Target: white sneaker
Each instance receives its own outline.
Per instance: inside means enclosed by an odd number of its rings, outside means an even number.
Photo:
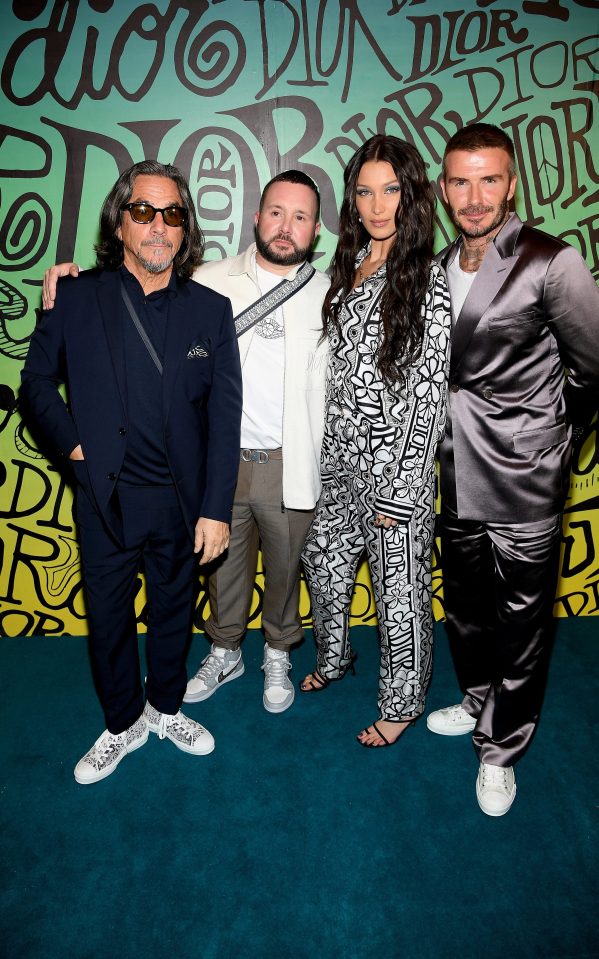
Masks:
[[[168,738],[182,751],[196,755],[206,755],[212,752],[216,746],[212,734],[200,724],[179,712],[173,715],[159,712],[150,703],[146,702],[144,717],[151,731],[157,733],[160,739]]]
[[[506,814],[509,810],[516,796],[516,785],[513,767],[502,767],[481,762],[476,783],[476,795],[481,810],[488,815],[496,817]]]
[[[461,705],[459,704],[453,706],[434,711],[428,715],[426,722],[429,730],[440,735],[452,736],[461,735],[472,732],[476,725],[476,719],[465,712]]]
[[[294,687],[287,675],[291,665],[289,655],[286,651],[273,649],[265,643],[264,650],[264,658],[262,668],[264,672],[264,686],[263,703],[266,710],[272,713],[281,713],[290,707],[294,700],[295,692]]]
[[[148,728],[143,715],[130,727],[120,734],[112,734],[107,730],[100,736],[92,747],[77,764],[74,771],[75,780],[80,784],[91,784],[109,776],[116,768],[124,756],[145,744],[148,738]]]
[[[206,700],[221,686],[243,675],[245,670],[240,650],[229,650],[213,645],[210,653],[203,661],[198,671],[188,683],[184,697],[184,702],[193,703]]]

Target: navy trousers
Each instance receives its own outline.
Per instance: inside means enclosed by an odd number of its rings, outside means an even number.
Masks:
[[[194,603],[197,561],[189,534],[173,487],[121,487],[118,494],[124,529],[124,544],[116,544],[84,490],[78,489],[77,512],[83,577],[89,629],[89,648],[94,680],[108,730],[116,735],[134,723],[143,711],[145,698],[160,712],[174,714],[180,709],[187,682],[185,661]],[[147,628],[146,647],[147,675],[145,693],[142,684],[134,603],[139,584],[138,573],[145,572],[147,599]]]

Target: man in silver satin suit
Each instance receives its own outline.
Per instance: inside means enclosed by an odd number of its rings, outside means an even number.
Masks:
[[[529,746],[539,720],[553,636],[552,613],[558,570],[562,512],[568,488],[573,432],[582,431],[596,410],[599,391],[599,290],[579,253],[563,242],[525,225],[507,208],[516,188],[514,149],[510,138],[498,127],[480,123],[459,130],[448,142],[443,163],[442,192],[461,236],[437,257],[447,272],[454,319],[450,372],[449,410],[446,435],[440,449],[442,509],[441,535],[446,627],[463,700],[458,704],[429,714],[427,728],[443,736],[471,733],[480,764],[475,790],[480,808],[490,816],[502,816],[511,806],[517,792],[513,767]]]

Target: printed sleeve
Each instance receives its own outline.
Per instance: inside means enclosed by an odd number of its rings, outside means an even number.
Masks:
[[[406,391],[406,401],[393,445],[387,454],[388,458],[376,487],[375,511],[402,522],[409,522],[424,484],[433,482],[436,449],[442,437],[446,413],[447,384],[451,323],[450,300],[445,276],[440,267],[433,265],[426,297],[422,309],[425,319],[425,330],[421,353],[408,373]]]

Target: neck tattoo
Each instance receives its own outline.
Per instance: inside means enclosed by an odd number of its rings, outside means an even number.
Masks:
[[[460,251],[459,264],[461,269],[466,272],[477,272],[483,260],[487,250],[492,240],[490,239],[485,242],[472,247],[463,243]]]

